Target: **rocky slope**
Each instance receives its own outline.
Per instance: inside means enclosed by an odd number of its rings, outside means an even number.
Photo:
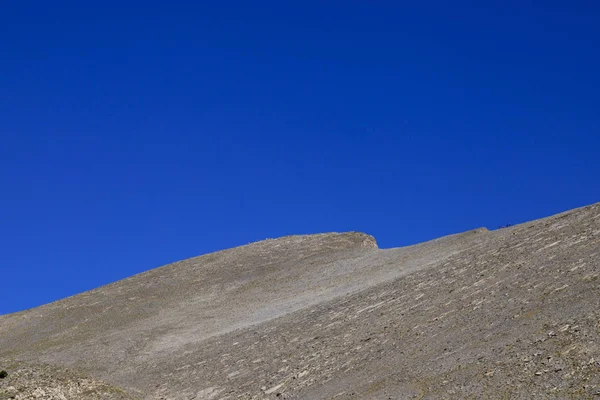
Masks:
[[[48,400],[82,399],[99,400],[134,400],[134,397],[119,389],[102,382],[79,375],[66,369],[44,364],[35,364],[19,362],[14,360],[0,359],[0,400],[14,399],[19,400],[29,400],[33,399]]]
[[[76,296],[27,311],[0,317],[0,356],[69,367],[123,388],[131,395],[152,399],[372,398],[377,399],[450,398],[600,398],[600,203],[551,217],[495,231],[480,229],[404,248],[378,250],[373,237],[358,233],[307,235],[268,240],[168,265]]]

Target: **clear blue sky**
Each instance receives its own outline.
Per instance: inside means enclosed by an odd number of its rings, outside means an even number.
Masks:
[[[401,2],[397,1],[197,1],[29,1],[4,1],[0,13],[0,313],[13,312],[65,297],[174,261],[267,238],[293,234],[356,230],[373,234],[383,248],[401,246],[481,226],[493,227],[526,221],[600,201],[600,5],[595,1],[456,1]]]

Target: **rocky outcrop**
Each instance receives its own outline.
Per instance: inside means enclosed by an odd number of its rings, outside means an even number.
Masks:
[[[69,370],[45,364],[34,364],[5,359],[0,359],[0,400],[12,399],[17,400],[73,400],[78,399],[101,400],[134,400],[135,398],[124,391],[102,382],[79,375]]]

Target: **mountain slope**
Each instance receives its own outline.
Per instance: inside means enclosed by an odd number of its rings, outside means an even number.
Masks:
[[[26,360],[38,360],[75,368],[151,399],[284,398],[530,398],[591,398],[600,394],[600,204],[493,232],[481,229],[404,248],[380,250],[371,236],[355,233],[296,236],[264,241],[176,263],[76,296],[27,311],[0,317],[0,355]]]
[[[135,398],[120,389],[99,381],[85,377],[68,370],[50,365],[35,363],[37,364],[18,362],[14,360],[0,359],[0,399],[28,400],[35,399],[61,400],[68,399],[111,400],[134,400]],[[10,371],[7,375],[6,369]]]

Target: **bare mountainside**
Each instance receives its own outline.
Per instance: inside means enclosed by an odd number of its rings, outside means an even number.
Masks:
[[[539,399],[600,398],[600,203],[543,219],[491,232],[483,228],[403,248],[379,250],[373,238],[361,233],[307,235],[268,240],[175,263],[66,299],[23,312],[0,316],[0,356],[17,361],[0,360],[0,369],[6,369],[10,375],[0,381],[0,400],[15,383],[21,362],[45,365],[44,373],[56,373],[54,379],[63,379],[65,368],[121,388],[119,395],[150,399],[349,399],[474,398]],[[48,385],[31,374],[28,386]],[[89,398],[79,393],[63,398]],[[39,398],[52,398],[47,392]]]

